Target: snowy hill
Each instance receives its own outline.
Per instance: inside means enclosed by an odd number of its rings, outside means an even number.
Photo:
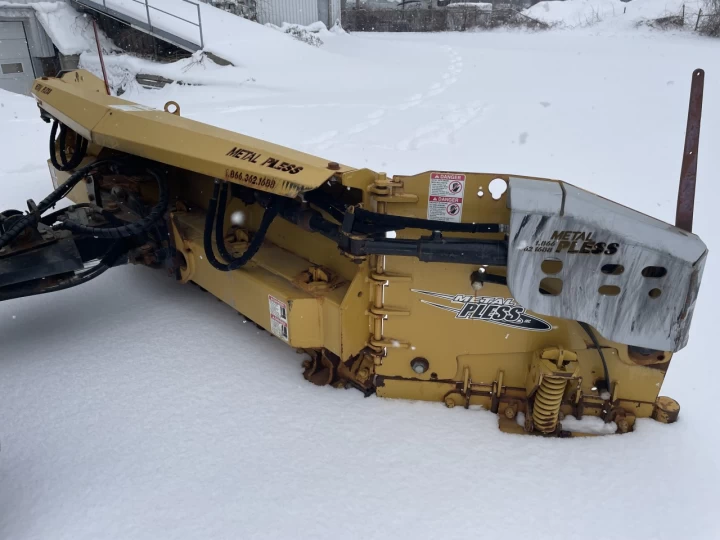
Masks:
[[[588,27],[598,25],[613,28],[631,28],[641,22],[657,19],[663,17],[681,15],[684,5],[687,22],[694,26],[696,16],[703,4],[702,0],[633,0],[626,2],[619,0],[544,0],[527,9],[523,13],[535,19],[551,24],[563,27]]]

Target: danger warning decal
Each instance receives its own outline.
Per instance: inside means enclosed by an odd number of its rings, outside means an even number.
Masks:
[[[271,329],[272,333],[285,341],[289,340],[288,318],[287,309],[287,304],[268,294]]]
[[[434,172],[430,174],[430,183],[428,201],[427,219],[432,220],[459,223],[461,220],[464,196],[465,184],[466,176],[462,174],[444,173]]]
[[[552,327],[549,323],[535,316],[529,314],[511,298],[464,295],[460,294],[456,295],[411,289],[412,292],[446,300],[458,306],[447,305],[436,303],[426,300],[421,300],[422,303],[455,313],[455,319],[475,320],[488,322],[508,327],[531,331],[549,331]]]

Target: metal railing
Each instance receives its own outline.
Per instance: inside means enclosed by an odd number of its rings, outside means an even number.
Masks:
[[[181,0],[184,2],[195,6],[197,14],[197,22],[189,20],[149,4],[148,0],[132,0],[133,2],[145,6],[145,12],[147,20],[147,29],[150,33],[164,37],[171,35],[176,35],[172,30],[154,27],[152,23],[150,12],[151,9],[187,23],[198,28],[200,42],[198,47],[204,50],[204,39],[202,25],[201,11],[198,3],[188,0]],[[106,13],[116,18],[133,18],[136,16],[117,10],[118,6],[112,6],[112,0],[109,8],[105,0],[74,0],[79,3],[86,6]],[[182,41],[188,41],[180,36],[176,36]],[[100,3],[104,9],[98,10]],[[93,3],[97,6],[93,8]]]

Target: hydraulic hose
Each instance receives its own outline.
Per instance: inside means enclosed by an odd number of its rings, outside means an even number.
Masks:
[[[74,172],[65,183],[58,187],[37,205],[31,212],[13,220],[13,222],[0,237],[0,249],[19,236],[27,227],[36,227],[43,214],[63,198],[91,171],[102,165],[112,163],[121,164],[126,160],[123,158],[111,158],[96,161]],[[168,205],[168,195],[166,183],[162,177],[151,169],[146,169],[157,181],[159,189],[159,200],[157,204],[146,217],[135,223],[113,227],[92,227],[83,225],[67,220],[57,225],[57,229],[69,230],[76,233],[92,235],[102,238],[124,238],[140,234],[150,229],[157,220],[161,218]]]
[[[232,261],[234,258],[232,254],[227,250],[224,239],[224,224],[226,212],[228,185],[226,183],[221,186],[219,196],[215,224],[215,238],[216,246],[221,258],[227,261]]]
[[[215,255],[212,243],[213,226],[218,212],[218,199],[220,191],[220,182],[216,180],[207,210],[204,232],[204,244],[205,256],[212,266],[218,270],[227,272],[241,268],[251,260],[261,247],[269,227],[279,212],[285,200],[278,198],[273,198],[265,211],[259,227],[243,255],[237,258],[230,257],[227,264],[220,262]],[[222,244],[222,226],[219,233]],[[226,212],[223,207],[222,213]]]
[[[69,230],[75,233],[92,235],[102,238],[125,238],[138,235],[148,230],[162,217],[168,206],[168,192],[166,183],[163,177],[148,167],[147,171],[157,182],[159,190],[159,197],[158,202],[152,209],[146,217],[136,222],[116,227],[95,227],[83,225],[67,220],[62,222],[55,226],[56,229],[62,229]]]
[[[77,167],[85,156],[87,151],[88,143],[87,139],[76,133],[76,138],[74,150],[71,158],[68,161],[65,151],[65,146],[67,134],[67,127],[56,119],[52,125],[49,142],[50,159],[52,164],[57,170],[64,171],[72,170]],[[57,154],[55,146],[58,127],[60,128],[60,133],[57,141],[60,158],[60,163],[57,159]]]
[[[13,224],[0,236],[0,248],[4,247],[18,236],[28,227],[36,227],[43,213],[56,204],[63,198],[92,170],[103,164],[108,163],[110,160],[100,160],[92,163],[78,170],[70,176],[66,182],[59,186],[37,205],[35,210],[15,220]]]
[[[591,328],[588,324],[583,322],[579,322],[580,326],[583,328],[590,338],[599,354],[602,362],[607,390],[610,391],[611,389],[611,383],[608,369],[606,361],[601,347],[594,333]]]

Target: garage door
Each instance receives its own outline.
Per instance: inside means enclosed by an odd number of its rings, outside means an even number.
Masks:
[[[26,38],[22,22],[0,21],[0,88],[18,93],[29,94],[34,77],[33,69]]]

